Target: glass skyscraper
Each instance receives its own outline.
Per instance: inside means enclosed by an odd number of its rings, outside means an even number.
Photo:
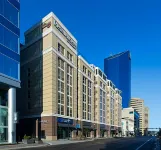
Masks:
[[[129,106],[129,102],[131,98],[131,60],[130,51],[127,51],[120,53],[109,57],[104,59],[104,71],[107,76],[107,78],[113,82],[117,88],[122,91],[122,104],[123,108],[125,108]]]
[[[20,57],[19,38],[20,34],[19,23],[19,17],[20,5],[19,0],[0,0],[0,143],[5,142],[11,143],[15,143],[16,141],[16,92],[16,88],[20,88]]]

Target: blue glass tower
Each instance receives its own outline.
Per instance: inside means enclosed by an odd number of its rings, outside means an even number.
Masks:
[[[19,0],[0,0],[0,144],[1,142],[5,142],[14,143],[16,140],[16,123],[15,125],[16,118],[15,120],[16,112],[16,88],[20,88],[20,57],[19,38],[20,34],[19,23],[19,17],[20,5]]]
[[[104,71],[107,76],[107,78],[113,82],[116,86],[118,88],[122,91],[122,102],[123,108],[125,108],[129,106],[129,102],[131,98],[131,60],[130,51],[126,51],[121,53],[120,53],[109,57],[104,59]]]

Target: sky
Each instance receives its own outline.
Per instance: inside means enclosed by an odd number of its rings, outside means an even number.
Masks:
[[[20,16],[21,30],[21,42],[24,42],[24,33],[27,29],[40,20],[50,12],[53,11],[54,13],[75,37],[78,41],[78,51],[88,62],[94,64],[103,70],[103,66],[104,58],[117,53],[127,50],[131,50],[132,66],[132,97],[138,97],[144,99],[145,105],[149,107],[150,111],[150,127],[161,127],[161,78],[161,8],[161,0],[97,0],[21,0],[21,12]]]

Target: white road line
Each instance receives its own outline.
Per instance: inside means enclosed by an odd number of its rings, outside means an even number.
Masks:
[[[151,140],[154,138],[152,138],[148,140],[136,149],[137,150],[138,150],[147,143]]]

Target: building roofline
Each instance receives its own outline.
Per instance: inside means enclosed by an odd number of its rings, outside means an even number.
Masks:
[[[91,67],[91,69],[94,73],[94,70],[90,64],[80,55],[77,57],[82,60],[90,69]]]
[[[107,60],[105,59],[109,60],[107,59],[112,59],[120,56],[124,54],[125,53],[129,52],[130,54],[130,51],[128,49],[127,51],[121,52],[113,55],[106,58],[104,59]]]
[[[56,20],[62,27],[71,37],[77,44],[77,40],[76,39],[69,31],[58,18],[53,12],[50,12],[49,14],[42,18],[42,19],[32,26],[27,30],[25,31],[24,35],[25,35],[32,31],[41,24],[47,20],[52,17],[56,19]]]

